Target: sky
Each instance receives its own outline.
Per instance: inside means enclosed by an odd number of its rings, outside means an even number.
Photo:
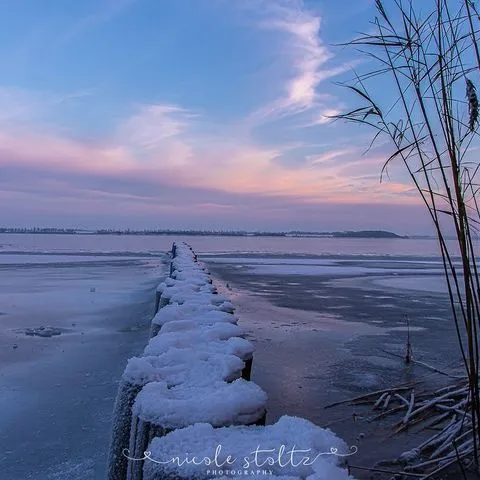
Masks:
[[[430,226],[408,179],[400,169],[393,168],[389,179],[380,183],[380,171],[388,152],[381,146],[366,151],[373,134],[364,127],[332,121],[328,117],[355,105],[355,98],[336,83],[346,80],[367,61],[359,53],[338,45],[367,30],[374,15],[374,0],[84,0],[80,2],[57,0],[21,0],[0,2],[0,202],[0,225],[13,227],[36,226],[87,228],[152,228],[236,230],[318,230],[385,229],[404,234],[430,233]]]

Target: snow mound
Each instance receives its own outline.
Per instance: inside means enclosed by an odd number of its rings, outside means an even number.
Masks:
[[[146,384],[136,398],[133,408],[133,412],[140,420],[168,429],[181,428],[199,422],[206,422],[213,426],[243,425],[253,423],[261,419],[264,415],[267,398],[266,394],[259,386],[252,382],[239,379],[231,383],[216,381],[203,386],[184,384],[171,388],[164,382],[153,382]]]
[[[184,384],[195,386],[205,385],[218,381],[231,381],[239,378],[245,365],[243,361],[237,356],[213,351],[203,350],[170,348],[164,354],[157,356],[133,357],[128,362],[122,378],[126,382],[133,385],[143,386],[150,382],[159,381],[165,382],[168,387]]]
[[[185,320],[191,320],[199,324],[204,324],[209,325],[220,322],[227,322],[236,324],[239,318],[226,312],[214,309],[209,305],[199,305],[195,309],[195,305],[191,305],[187,302],[181,305],[173,304],[169,304],[159,310],[152,320],[152,323],[161,327],[162,326],[170,322]]]
[[[150,339],[144,351],[144,355],[160,355],[164,353],[171,347],[182,348],[193,348],[226,353],[236,355],[238,351],[240,358],[245,359],[251,357],[253,350],[253,345],[245,339],[235,336],[238,330],[233,331],[229,327],[233,325],[218,323],[213,325],[201,325],[194,329],[181,332],[166,332],[162,331],[156,336]]]
[[[238,472],[242,477],[245,470],[250,471],[264,470],[271,471],[272,476],[283,478],[290,477],[312,480],[354,480],[340,465],[345,457],[351,455],[355,450],[349,449],[346,444],[328,429],[323,429],[304,419],[283,415],[276,424],[263,427],[257,426],[237,426],[226,428],[213,428],[210,424],[200,423],[168,433],[166,436],[153,439],[148,448],[150,460],[145,460],[144,471],[144,480],[157,480],[161,478],[194,479],[207,479],[222,476],[222,471]],[[204,459],[196,462],[181,462],[187,454],[189,458]],[[179,462],[169,461],[176,457],[181,457]],[[229,455],[231,462],[226,462]]]
[[[196,331],[203,332],[207,335],[213,335],[220,339],[225,339],[236,336],[240,336],[244,333],[241,328],[234,324],[226,322],[210,322],[205,324],[196,322],[195,320],[180,320],[175,322],[171,322],[164,325],[159,335],[175,332],[181,333],[191,331]]]

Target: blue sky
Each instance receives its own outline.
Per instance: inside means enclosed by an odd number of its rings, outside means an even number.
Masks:
[[[330,122],[326,117],[350,106],[355,99],[334,83],[351,77],[353,70],[365,68],[365,61],[357,52],[333,45],[349,40],[360,30],[367,30],[374,13],[373,0],[322,1],[278,0],[87,0],[80,2],[19,0],[0,4],[0,195],[6,208],[0,213],[0,224],[15,226],[36,225],[90,227],[254,229],[279,230],[297,229],[314,230],[383,228],[405,233],[424,233],[430,229],[402,171],[393,169],[390,182],[379,183],[379,172],[386,153],[377,148],[363,155],[372,133],[356,126]]]

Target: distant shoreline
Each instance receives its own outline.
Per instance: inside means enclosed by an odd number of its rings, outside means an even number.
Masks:
[[[300,231],[278,232],[258,232],[236,231],[207,231],[185,230],[110,230],[103,229],[97,230],[66,229],[46,228],[0,228],[0,234],[18,234],[79,235],[112,235],[121,236],[125,235],[148,236],[214,236],[237,237],[276,237],[299,238],[356,238],[397,239],[420,238],[414,237],[402,236],[389,231],[377,230],[344,231],[330,232],[304,232]]]

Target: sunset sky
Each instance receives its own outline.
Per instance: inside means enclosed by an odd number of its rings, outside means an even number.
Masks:
[[[21,0],[0,2],[0,226],[22,226],[284,230],[387,229],[406,234],[430,232],[430,227],[401,168],[391,168],[389,181],[379,183],[380,168],[389,151],[386,144],[364,153],[373,134],[366,129],[329,120],[325,116],[359,104],[356,98],[334,83],[351,78],[355,69],[369,68],[361,54],[335,45],[347,41],[359,31],[369,31],[374,12],[372,0],[86,0]]]

